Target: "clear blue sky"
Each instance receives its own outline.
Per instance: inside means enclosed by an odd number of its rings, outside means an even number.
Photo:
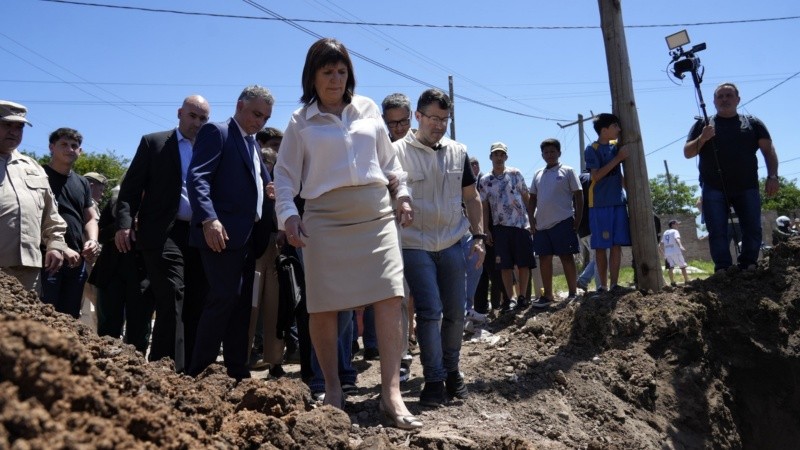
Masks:
[[[3,28],[0,32],[0,98],[27,104],[34,128],[26,128],[21,148],[46,154],[48,133],[61,126],[75,127],[85,135],[84,150],[94,152],[112,150],[131,159],[142,134],[175,127],[177,109],[185,96],[196,93],[206,96],[212,107],[212,121],[223,121],[232,114],[236,98],[244,86],[255,83],[270,87],[277,100],[269,125],[284,129],[300,95],[300,76],[306,51],[316,38],[283,21],[193,16],[73,5],[34,0],[3,0]],[[553,29],[502,29],[376,26],[295,22],[315,34],[339,38],[350,49],[392,69],[447,90],[447,75],[454,75],[455,93],[498,108],[557,120],[543,120],[496,110],[460,99],[456,100],[456,135],[487,170],[489,144],[503,140],[511,149],[508,164],[520,168],[528,179],[543,164],[537,144],[550,136],[563,142],[563,163],[579,166],[578,127],[559,128],[578,115],[612,110],[597,1],[403,1],[399,2],[298,0],[284,2],[95,0],[103,4],[270,18],[258,5],[288,19],[406,24],[517,27],[557,27]],[[664,37],[686,27],[693,43],[706,42],[709,48],[699,54],[706,71],[702,90],[711,114],[713,87],[725,80],[739,84],[743,104],[800,71],[800,19],[711,25],[679,25],[800,16],[800,2],[785,0],[764,2],[675,0],[670,2],[628,1],[622,4],[624,21],[649,177],[664,173],[664,159],[672,172],[691,185],[697,184],[696,161],[682,158],[683,138],[699,111],[690,79],[676,85],[666,75],[669,57]],[[790,179],[800,178],[800,159],[797,155],[794,110],[800,103],[800,79],[798,75],[748,104],[743,111],[762,118],[772,135],[781,163],[780,174]],[[415,99],[427,87],[355,57],[356,91],[379,102],[387,94],[400,91]],[[587,123],[587,144],[597,136]]]

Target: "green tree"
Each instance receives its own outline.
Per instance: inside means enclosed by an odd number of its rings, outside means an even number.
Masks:
[[[666,174],[659,174],[654,178],[649,180],[649,184],[654,211],[659,216],[663,215],[681,213],[691,213],[695,203],[697,187],[688,185],[679,179],[678,175],[670,175],[671,189]]]
[[[73,170],[77,173],[83,174],[90,172],[96,172],[108,177],[108,186],[103,196],[100,207],[102,208],[111,195],[111,188],[118,184],[120,179],[124,173],[130,160],[117,154],[114,150],[109,150],[104,153],[88,152],[84,152],[76,162]],[[51,157],[49,153],[42,156],[38,156],[34,153],[22,150],[21,152],[35,159],[43,166],[48,164]]]
[[[759,183],[760,185],[760,192],[762,196],[762,210],[774,210],[780,215],[786,215],[793,216],[794,211],[800,209],[800,188],[796,186],[797,179],[789,181],[783,177],[779,176],[778,180],[780,188],[776,196],[770,198],[764,197],[766,178],[762,178]]]

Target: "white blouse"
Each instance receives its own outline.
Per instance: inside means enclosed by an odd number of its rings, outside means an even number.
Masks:
[[[385,174],[392,173],[398,177],[400,184],[397,197],[409,196],[406,184],[406,175],[399,162],[378,108],[373,100],[356,94],[342,112],[342,118],[319,110],[317,101],[294,112],[283,137],[274,171],[277,214],[279,229],[284,229],[285,220],[299,213],[293,201],[298,191],[303,199],[313,199],[336,188],[380,183],[389,184]]]

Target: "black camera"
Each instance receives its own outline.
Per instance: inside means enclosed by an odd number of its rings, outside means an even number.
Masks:
[[[708,121],[708,117],[705,106],[700,87],[704,74],[704,70],[696,53],[706,49],[706,43],[701,43],[693,46],[687,51],[683,51],[683,46],[688,45],[690,41],[687,30],[683,30],[666,37],[666,41],[672,57],[670,64],[672,64],[672,69],[671,73],[677,78],[682,80],[687,72],[691,73],[694,84],[706,124]]]
[[[677,78],[682,79],[684,78],[684,73],[697,71],[701,67],[699,58],[695,56],[695,53],[706,49],[706,43],[702,43],[692,47],[691,49],[685,52],[681,49],[673,53],[673,73]]]
[[[667,43],[670,50],[670,55],[672,56],[673,68],[672,72],[675,77],[683,80],[685,72],[690,72],[696,77],[698,72],[701,67],[700,60],[695,54],[698,52],[706,49],[706,44],[702,43],[695,45],[687,51],[683,51],[683,46],[689,44],[690,41],[686,29],[666,37]]]

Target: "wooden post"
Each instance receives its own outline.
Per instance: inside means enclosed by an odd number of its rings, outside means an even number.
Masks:
[[[591,113],[592,115],[588,118],[584,118],[583,114],[578,114],[578,120],[564,125],[560,123],[556,124],[562,129],[566,128],[573,125],[578,125],[579,129],[579,144],[580,166],[581,171],[585,170],[585,158],[584,154],[585,146],[584,135],[585,135],[583,122],[594,119],[595,115]]]
[[[584,128],[583,123],[584,119],[582,114],[578,114],[579,139],[580,155],[580,170],[583,171],[586,167],[584,149],[585,151]]]
[[[669,192],[669,213],[678,213],[678,208],[676,207],[675,200],[673,194],[673,188],[667,160],[664,160],[664,164],[665,168]]]
[[[455,105],[454,88],[453,79],[452,75],[448,76],[449,84],[449,95],[451,100],[450,123],[451,139],[456,141],[455,118]]]
[[[623,24],[620,0],[598,0],[605,48],[614,113],[620,118],[622,129],[621,141],[630,151],[630,156],[623,164],[626,183],[635,268],[640,289],[645,290],[660,291],[664,284],[657,247],[653,208],[649,190],[649,183],[632,83],[631,73]]]

